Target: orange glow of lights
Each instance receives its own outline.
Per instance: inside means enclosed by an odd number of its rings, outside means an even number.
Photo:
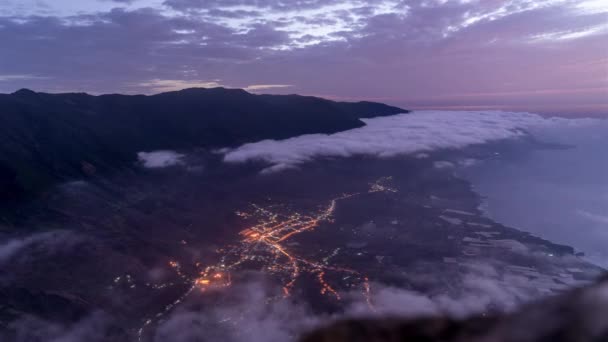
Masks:
[[[181,278],[193,285],[175,304],[179,302],[197,286],[203,293],[216,288],[232,286],[232,273],[241,265],[257,264],[283,281],[283,297],[289,297],[296,283],[302,275],[314,276],[319,285],[321,294],[340,300],[340,294],[327,280],[325,276],[335,279],[342,279],[349,288],[355,285],[360,286],[360,290],[369,307],[374,311],[370,282],[366,276],[354,270],[329,264],[330,258],[336,256],[339,248],[331,255],[319,260],[308,260],[299,256],[289,248],[298,244],[284,244],[284,242],[299,234],[313,231],[322,224],[334,222],[333,216],[339,201],[368,193],[388,192],[398,192],[385,184],[392,177],[384,177],[371,184],[367,192],[344,194],[331,199],[325,208],[309,215],[291,211],[275,211],[277,204],[265,208],[252,203],[253,210],[250,214],[238,211],[235,214],[246,219],[254,218],[257,222],[252,226],[239,232],[240,238],[234,243],[215,249],[221,260],[215,265],[208,265],[203,271],[201,262],[195,263],[200,275],[193,279],[186,275],[177,261],[169,261],[169,264]],[[141,342],[142,332],[152,320],[146,320],[138,333]],[[170,305],[156,316],[161,317],[170,311],[174,305]],[[182,239],[183,244],[188,243]]]

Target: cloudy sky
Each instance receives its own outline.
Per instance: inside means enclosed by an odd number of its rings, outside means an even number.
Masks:
[[[366,0],[0,0],[0,92],[10,92],[23,87],[52,92],[71,91],[141,93],[154,93],[188,87],[228,86],[245,88],[253,92],[307,94],[342,100],[375,100],[411,108],[458,109],[501,109],[580,114],[608,113],[608,4],[603,0]]]

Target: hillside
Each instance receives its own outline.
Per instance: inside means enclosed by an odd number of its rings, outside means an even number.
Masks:
[[[36,194],[57,182],[132,166],[138,152],[165,149],[211,148],[231,146],[264,139],[281,139],[309,133],[331,133],[363,126],[361,118],[407,112],[402,109],[377,103],[341,103],[313,97],[298,96],[254,95],[243,90],[219,88],[207,89],[195,88],[149,96],[108,95],[94,96],[82,93],[48,94],[23,89],[12,94],[0,95],[0,202],[6,202]]]

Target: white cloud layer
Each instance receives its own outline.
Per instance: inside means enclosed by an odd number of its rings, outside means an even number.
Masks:
[[[145,152],[138,152],[138,158],[145,168],[162,168],[175,165],[179,165],[183,163],[182,158],[185,156],[174,151],[166,150],[159,150],[161,151]]]
[[[591,119],[582,119],[544,118],[536,114],[512,112],[488,111],[417,111],[412,113],[364,120],[367,126],[330,135],[318,134],[306,135],[279,141],[268,140],[247,144],[227,152],[224,158],[225,162],[236,163],[251,161],[263,161],[271,165],[262,172],[274,172],[296,167],[317,157],[347,157],[355,155],[368,155],[380,157],[389,157],[450,148],[460,148],[476,144],[482,144],[487,142],[520,137],[526,134],[527,129],[548,125],[558,125],[587,124],[595,122]]]

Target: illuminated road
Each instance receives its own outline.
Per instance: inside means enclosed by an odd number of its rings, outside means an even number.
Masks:
[[[146,320],[137,333],[141,341],[144,330],[155,321],[159,320],[195,290],[204,292],[209,290],[230,287],[232,283],[232,274],[240,270],[257,268],[268,274],[273,275],[282,282],[283,297],[289,296],[297,282],[305,275],[312,276],[317,281],[321,295],[330,296],[336,300],[342,300],[337,285],[349,288],[358,288],[372,309],[370,284],[367,276],[352,269],[331,265],[331,259],[340,253],[340,248],[336,248],[332,253],[318,260],[310,260],[294,253],[289,247],[289,242],[297,235],[314,231],[323,223],[331,222],[337,206],[338,202],[360,195],[379,192],[394,192],[398,191],[386,185],[392,177],[384,177],[371,184],[368,192],[345,194],[334,198],[320,211],[310,214],[304,214],[283,209],[278,210],[273,207],[262,207],[252,203],[252,212],[237,211],[236,215],[253,224],[240,232],[238,242],[233,246],[217,250],[220,255],[218,264],[206,265],[195,263],[199,273],[195,275],[184,274],[178,261],[171,261],[169,265],[190,287],[185,293],[154,316]],[[331,284],[327,278],[342,280],[342,284]],[[166,287],[164,285],[155,285],[155,288]]]

